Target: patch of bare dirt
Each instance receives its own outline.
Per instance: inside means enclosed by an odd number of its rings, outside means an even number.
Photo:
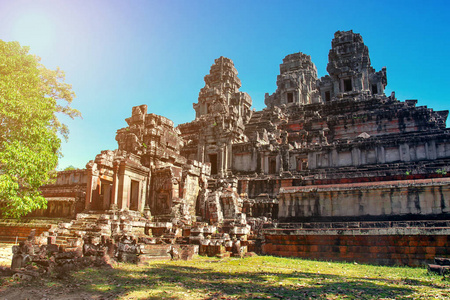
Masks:
[[[11,265],[12,255],[13,257],[12,250],[12,246],[15,244],[12,244],[0,243],[0,266],[10,267],[9,266]]]

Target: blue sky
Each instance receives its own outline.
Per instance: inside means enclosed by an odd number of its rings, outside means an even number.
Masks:
[[[386,65],[388,80],[386,95],[395,90],[398,100],[419,99],[418,105],[426,105],[436,110],[449,110],[450,60],[448,55],[450,47],[450,2],[446,1],[274,1],[233,1],[194,0],[126,1],[42,1],[0,0],[0,39],[7,41],[15,40],[31,47],[31,52],[41,57],[43,64],[50,68],[58,66],[66,72],[66,81],[72,85],[77,97],[72,105],[83,113],[83,119],[67,120],[71,133],[68,142],[63,144],[59,170],[71,165],[82,168],[102,150],[118,148],[115,139],[116,130],[126,126],[124,119],[130,116],[132,106],[147,104],[149,112],[166,116],[178,124],[191,121],[196,116],[192,106],[204,84],[203,78],[216,58],[223,56],[233,59],[242,83],[242,90],[250,95],[257,110],[264,108],[264,93],[274,93],[280,64],[286,55],[300,51],[310,55],[318,70],[319,76],[325,75],[331,41],[336,30],[352,30],[361,34],[369,49],[372,65],[377,71]]]

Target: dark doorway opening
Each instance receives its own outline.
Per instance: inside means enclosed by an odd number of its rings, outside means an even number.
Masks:
[[[378,85],[374,84],[372,86],[372,94],[377,94],[378,92],[377,86]]]
[[[218,171],[217,164],[217,154],[209,154],[209,160],[211,164],[211,175],[216,175]]]
[[[344,79],[343,84],[344,82],[344,92],[347,92],[352,91],[352,80],[350,79]]]
[[[287,101],[288,103],[292,103],[294,100],[293,94],[294,93],[291,92],[287,93]]]
[[[331,100],[331,95],[330,91],[326,91],[325,94],[325,101],[328,102]]]
[[[275,157],[271,157],[270,159],[269,157],[269,174],[275,174],[276,172],[276,159]]]

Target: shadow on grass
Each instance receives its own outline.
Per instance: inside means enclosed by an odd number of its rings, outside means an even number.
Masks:
[[[333,299],[337,298],[356,299],[405,298],[426,287],[440,290],[446,288],[427,281],[403,279],[396,280],[381,278],[370,278],[370,274],[359,276],[353,276],[322,274],[293,270],[283,273],[273,269],[266,271],[264,266],[257,263],[251,264],[247,267],[238,267],[240,261],[216,261],[194,260],[187,266],[161,262],[144,267],[135,268],[130,265],[122,265],[115,269],[97,268],[88,268],[69,274],[64,279],[52,280],[42,279],[42,281],[30,284],[29,290],[36,294],[36,298],[31,297],[28,299],[42,299],[44,291],[51,299],[116,299],[120,298],[133,299],[266,299]],[[58,294],[68,297],[50,297]]]
[[[134,272],[132,277],[129,272],[121,270],[108,270],[104,282],[94,283],[88,288],[93,292],[99,292],[107,287],[108,291],[101,292],[107,298],[114,298],[132,293],[137,296],[141,292],[141,299],[168,299],[199,298],[203,299],[230,298],[253,299],[263,298],[282,299],[307,299],[311,297],[317,299],[328,299],[341,296],[351,299],[368,299],[391,298],[410,295],[415,292],[417,288],[427,284],[419,281],[402,282],[382,279],[364,278],[302,272],[282,273],[259,271],[234,273],[223,271],[217,271],[207,267],[194,267],[176,266],[164,264],[157,264],[139,272]]]

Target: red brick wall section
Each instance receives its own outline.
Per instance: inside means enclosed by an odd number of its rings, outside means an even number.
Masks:
[[[36,236],[40,235],[41,233],[50,229],[50,225],[44,225],[42,226],[0,226],[0,241],[3,242],[15,242],[17,236],[19,242],[20,241],[25,240],[29,235],[32,229],[36,229]]]
[[[350,235],[290,235],[282,234],[278,235],[270,234],[265,234],[265,243],[262,248],[264,254],[289,257],[298,257],[310,259],[353,262],[384,265],[396,265],[419,266],[433,262],[435,256],[442,257],[450,256],[450,235],[358,235],[354,236]]]

